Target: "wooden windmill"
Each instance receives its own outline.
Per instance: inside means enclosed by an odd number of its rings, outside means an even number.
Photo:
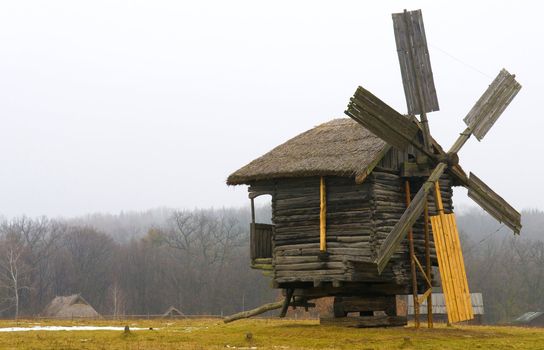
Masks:
[[[458,163],[457,153],[472,134],[481,140],[521,87],[504,69],[464,119],[468,126],[447,153],[431,136],[426,113],[439,110],[420,10],[392,15],[399,58],[408,108],[408,116],[401,115],[362,87],[358,88],[345,113],[352,118],[336,119],[318,126],[291,139],[231,174],[226,181],[230,185],[248,184],[252,213],[250,240],[252,268],[263,270],[271,278],[273,287],[284,290],[285,300],[244,314],[248,316],[282,306],[282,317],[289,307],[312,307],[311,299],[334,296],[334,322],[347,322],[357,326],[399,325],[406,324],[406,317],[397,312],[396,295],[413,293],[416,306],[427,297],[429,307],[431,287],[437,284],[432,266],[439,266],[450,322],[470,319],[472,314],[461,249],[453,215],[452,186],[468,187],[469,196],[494,217],[518,233],[521,229],[520,214],[472,173],[468,177]],[[254,199],[262,195],[271,195],[272,223],[256,223]],[[356,312],[358,317],[345,317]]]
[[[425,210],[428,193],[434,190],[438,215],[430,217],[432,225],[447,308],[450,322],[458,322],[473,318],[472,309],[462,254],[454,214],[444,214],[438,179],[447,170],[463,186],[467,188],[469,197],[495,218],[519,234],[521,227],[521,215],[482,181],[471,172],[468,178],[458,165],[459,161],[457,154],[473,133],[480,142],[521,88],[515,77],[503,69],[463,120],[467,126],[447,153],[432,139],[426,114],[439,109],[430,62],[421,10],[405,12],[393,15],[395,36],[407,106],[409,116],[419,115],[423,139],[418,139],[418,130],[412,121],[394,110],[362,87],[358,88],[345,113],[390,144],[401,149],[411,145],[427,156],[432,165],[432,170],[402,216],[380,248],[376,262],[378,270],[382,271],[406,235],[412,240],[411,227],[424,212],[428,223],[427,214]],[[412,252],[412,270],[414,275],[415,265],[422,266]],[[430,294],[432,286],[429,280],[429,287],[424,294],[425,298]],[[417,289],[415,289],[415,305],[418,305]]]

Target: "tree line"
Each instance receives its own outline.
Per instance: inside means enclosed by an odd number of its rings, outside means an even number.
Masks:
[[[249,211],[244,209],[196,210],[173,210],[165,208],[143,213],[126,213],[118,215],[93,215],[80,218],[61,220],[22,217],[0,220],[0,317],[37,316],[55,296],[81,293],[99,313],[106,315],[152,315],[161,314],[172,305],[187,314],[231,314],[278,299],[278,291],[270,288],[270,278],[249,268]],[[527,311],[544,311],[544,244],[540,236],[544,221],[544,213],[536,210],[526,211],[522,214],[524,228],[520,237],[515,237],[483,212],[475,210],[459,214],[458,221],[471,292],[482,292],[484,298],[485,320],[490,323],[507,322]],[[257,209],[257,217],[260,222],[269,220],[268,208]]]
[[[89,225],[80,226],[69,222],[42,218],[35,219],[23,217],[3,221],[0,225],[0,312],[3,317],[31,316],[38,315],[55,296],[81,293],[98,312],[107,315],[135,314],[139,315],[160,314],[173,305],[187,314],[226,314],[257,305],[275,297],[266,278],[260,273],[249,268],[248,237],[247,220],[240,219],[246,212],[238,210],[194,210],[190,211],[172,211],[167,220],[148,229],[144,235],[120,242]]]

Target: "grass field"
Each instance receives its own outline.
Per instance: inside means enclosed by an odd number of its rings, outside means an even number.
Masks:
[[[432,330],[423,328],[418,330],[411,327],[380,329],[358,329],[327,326],[320,326],[317,321],[271,320],[266,319],[246,320],[225,324],[219,319],[187,320],[162,320],[99,321],[79,321],[33,320],[15,322],[9,321],[0,321],[0,327],[60,326],[90,325],[95,326],[123,326],[153,328],[153,330],[131,331],[128,335],[121,331],[56,331],[0,332],[0,349],[172,349],[358,349],[365,350],[376,349],[544,349],[544,330],[509,327],[468,326],[458,327],[450,327],[440,326]],[[252,333],[248,340],[247,333]]]

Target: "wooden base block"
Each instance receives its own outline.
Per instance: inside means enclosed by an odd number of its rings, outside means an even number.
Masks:
[[[339,318],[331,317],[326,317],[320,318],[320,325],[328,325],[350,327],[360,328],[381,327],[399,327],[407,325],[407,317],[401,316],[361,316],[357,317],[343,317]]]

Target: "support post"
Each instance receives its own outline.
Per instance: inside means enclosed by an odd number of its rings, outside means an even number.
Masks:
[[[255,224],[255,210],[254,201],[254,197],[252,197],[250,198],[251,204],[251,223],[254,224]]]
[[[279,316],[280,318],[284,318],[286,315],[292,298],[294,293],[294,289],[292,288],[287,288],[286,291],[286,296],[283,302],[282,309]]]
[[[414,307],[414,317],[415,327],[419,328],[420,325],[419,320],[419,305],[417,283],[417,278],[415,260],[415,255],[413,237],[413,229],[410,227],[408,234],[410,261],[412,280],[413,301]],[[405,180],[405,186],[406,202],[407,208],[410,204],[411,200],[411,195],[410,184],[409,180]]]
[[[427,280],[431,281],[432,276],[431,275],[432,266],[431,268],[430,245],[429,217],[428,206],[428,200],[427,197],[425,201],[424,214],[424,228],[425,244],[425,248],[426,270]],[[431,291],[427,298],[427,322],[428,328],[433,328],[432,298],[432,284],[429,287]]]
[[[323,176],[320,179],[320,250],[323,254],[327,249],[326,238],[326,210],[327,212],[326,203],[326,189],[325,180]]]

